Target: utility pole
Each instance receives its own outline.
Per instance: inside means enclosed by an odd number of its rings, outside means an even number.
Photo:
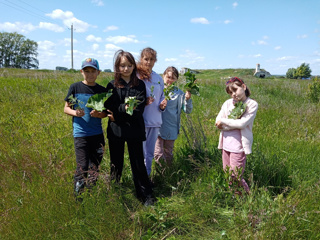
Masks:
[[[73,69],[73,23],[71,26],[71,69]]]

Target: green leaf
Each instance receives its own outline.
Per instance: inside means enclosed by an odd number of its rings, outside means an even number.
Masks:
[[[186,78],[186,83],[184,87],[185,89],[186,90],[191,92],[191,94],[195,95],[200,96],[199,89],[199,87],[197,83],[196,82],[197,78],[196,80],[195,74],[192,73],[188,70],[184,75]]]
[[[133,97],[126,97],[125,100],[125,104],[129,105],[128,106],[127,110],[126,108],[126,113],[132,116],[133,114],[133,110],[137,107],[139,102],[142,102],[139,100],[137,100],[135,96]]]
[[[70,105],[71,106],[75,106],[74,110],[75,109],[79,109],[82,110],[82,107],[81,109],[80,104],[83,104],[83,102],[79,100],[71,94],[68,98]]]
[[[164,94],[166,100],[171,100],[171,96],[170,96],[172,92],[176,90],[177,88],[175,85],[175,83],[171,83],[173,84],[167,86],[165,83],[165,87],[166,86],[163,90]]]
[[[104,93],[96,94],[91,96],[88,100],[86,107],[91,108],[97,111],[101,112],[106,109],[104,106],[104,102],[112,95],[112,91],[111,88],[108,92]]]
[[[230,119],[237,119],[241,118],[244,113],[245,113],[247,105],[245,104],[241,101],[234,103],[235,108],[231,111],[228,117]]]

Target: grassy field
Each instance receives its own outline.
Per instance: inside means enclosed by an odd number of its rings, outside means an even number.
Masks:
[[[80,73],[33,70],[0,69],[0,171],[0,239],[172,239],[320,239],[320,126],[319,122],[320,116],[319,104],[310,103],[306,95],[309,81],[280,78],[259,79],[252,77],[254,69],[201,70],[197,76],[200,86],[201,97],[193,96],[194,111],[188,116],[183,115],[181,133],[175,145],[173,166],[165,169],[155,168],[152,175],[158,200],[154,207],[145,208],[134,197],[134,189],[127,153],[122,181],[119,186],[108,182],[109,164],[109,153],[106,151],[101,168],[101,174],[97,185],[92,191],[84,193],[83,203],[76,202],[73,196],[73,175],[75,168],[75,158],[73,145],[71,117],[63,113],[64,98],[71,83],[81,80]],[[225,78],[235,76],[243,78],[250,88],[254,99],[260,104],[253,128],[254,136],[253,154],[249,155],[245,176],[253,192],[248,196],[234,197],[227,184],[228,176],[222,170],[221,154],[217,148],[219,132],[214,128],[214,121],[222,104],[228,97],[224,89]],[[97,82],[105,86],[112,78],[112,74],[102,73]],[[103,124],[105,129],[108,120],[104,119]]]

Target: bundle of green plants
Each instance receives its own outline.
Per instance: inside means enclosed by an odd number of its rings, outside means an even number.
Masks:
[[[173,83],[169,85],[165,84],[165,87],[163,91],[165,96],[166,101],[167,100],[171,100],[171,95],[177,88],[175,85],[175,83]]]
[[[239,101],[234,104],[235,107],[232,110],[228,116],[229,119],[240,119],[243,114],[245,113],[247,105],[242,102],[243,101]]]
[[[89,98],[87,103],[86,106],[87,107],[91,108],[97,111],[101,112],[106,109],[104,106],[104,102],[112,95],[112,91],[111,88],[108,92],[104,93],[96,94],[92,96]]]
[[[125,104],[129,105],[128,106],[127,110],[126,108],[126,113],[130,115],[133,115],[133,110],[138,106],[139,102],[141,102],[140,100],[136,99],[135,95],[134,97],[126,97],[125,100]]]
[[[184,75],[186,78],[186,83],[184,87],[186,91],[190,91],[191,93],[191,94],[195,95],[200,96],[199,89],[199,87],[197,83],[196,84],[197,78],[196,80],[195,74],[191,73],[189,69]]]

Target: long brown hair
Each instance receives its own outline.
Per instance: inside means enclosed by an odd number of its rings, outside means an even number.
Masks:
[[[129,52],[123,50],[119,50],[115,53],[114,60],[114,70],[115,86],[120,88],[123,87],[120,80],[121,79],[121,75],[119,67],[120,66],[121,58],[124,57],[134,66],[133,71],[130,77],[130,86],[135,86],[139,85],[139,80],[137,76],[137,65],[135,60],[132,54]]]
[[[140,79],[145,80],[151,80],[151,71],[142,64],[141,61],[144,56],[152,56],[157,62],[157,52],[153,49],[149,47],[142,49],[140,56],[140,60],[137,64],[137,68],[138,74]]]

